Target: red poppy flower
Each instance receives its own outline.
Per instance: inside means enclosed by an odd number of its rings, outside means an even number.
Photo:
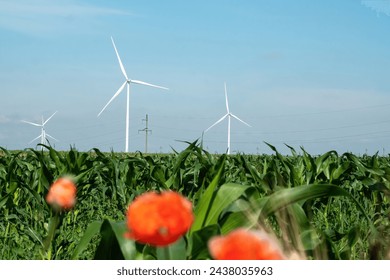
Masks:
[[[166,246],[178,240],[184,234],[188,231],[192,224],[194,219],[191,202],[189,200],[177,193],[172,191],[166,191],[161,193],[151,192],[144,193],[136,198],[129,206],[127,212],[127,226],[129,231],[125,236],[138,242],[155,246]]]
[[[76,186],[73,181],[73,180],[67,177],[64,177],[57,180],[51,185],[48,193],[46,199],[47,203],[51,205],[56,208],[67,210],[71,208],[75,205],[76,199]]]
[[[214,237],[210,239],[208,245],[211,256],[217,260],[273,260],[284,259],[283,255],[276,243],[263,233],[259,232],[251,231],[239,228],[231,232],[227,235]]]

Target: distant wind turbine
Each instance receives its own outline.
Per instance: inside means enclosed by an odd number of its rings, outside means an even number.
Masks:
[[[98,115],[98,118],[101,114],[106,108],[123,90],[126,85],[127,85],[127,98],[126,119],[126,135],[125,152],[128,152],[129,134],[129,105],[130,87],[130,83],[138,84],[168,90],[168,88],[160,86],[155,85],[141,81],[137,80],[129,79],[127,75],[124,67],[121,60],[118,52],[115,45],[113,38],[111,36],[112,43],[117,56],[120,68],[126,80],[103,108]]]
[[[246,125],[250,127],[251,127],[249,124],[239,118],[235,115],[230,112],[229,108],[227,92],[226,87],[226,83],[224,84],[225,92],[225,96],[227,113],[216,122],[204,131],[205,132],[206,132],[216,125],[222,121],[227,117],[228,119],[228,126],[227,145],[227,154],[230,154],[230,129],[231,117],[235,118],[236,119]]]
[[[47,138],[48,137],[56,141],[60,141],[58,140],[47,133],[46,133],[44,125],[57,113],[57,111],[51,115],[45,122],[42,115],[42,120],[41,124],[39,124],[23,120],[22,121],[22,122],[36,126],[41,127],[41,134],[37,137],[30,141],[28,144],[30,144],[36,140],[40,138],[40,144],[44,145],[48,145],[49,142]],[[42,149],[43,151],[43,146]]]

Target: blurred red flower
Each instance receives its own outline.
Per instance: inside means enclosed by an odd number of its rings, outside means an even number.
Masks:
[[[166,246],[176,241],[190,229],[194,219],[192,208],[192,204],[188,199],[173,191],[165,191],[160,193],[152,192],[145,193],[137,197],[129,206],[127,212],[127,226],[129,231],[125,236],[138,242],[155,246]]]
[[[224,236],[217,236],[210,239],[208,243],[209,250],[212,257],[217,260],[274,260],[285,259],[277,244],[264,233],[260,232],[246,230],[246,229],[239,228]]]
[[[71,209],[75,205],[76,199],[76,190],[77,192],[76,186],[72,179],[68,177],[62,177],[57,180],[51,185],[48,193],[46,199],[47,203],[51,205],[56,209],[65,210]]]

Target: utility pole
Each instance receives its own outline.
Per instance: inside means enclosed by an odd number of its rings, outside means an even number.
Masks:
[[[146,114],[146,118],[141,120],[144,121],[145,121],[145,128],[141,130],[138,130],[138,132],[143,131],[145,132],[145,153],[147,153],[148,141],[148,137],[149,131],[151,134],[152,130],[148,129],[148,114]]]

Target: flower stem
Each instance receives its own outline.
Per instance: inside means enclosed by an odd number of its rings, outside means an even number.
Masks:
[[[160,246],[156,248],[157,258],[159,260],[170,260],[172,259],[171,252],[169,248],[171,247],[169,246]]]
[[[171,258],[170,249],[169,251],[169,246],[166,246],[162,248],[164,256],[165,261],[166,260],[170,260]]]
[[[51,217],[49,221],[48,235],[45,239],[43,243],[44,246],[43,247],[45,255],[45,259],[51,259],[52,248],[52,244],[55,234],[55,232],[59,224],[60,220],[59,213],[57,212],[55,212],[54,216]]]

